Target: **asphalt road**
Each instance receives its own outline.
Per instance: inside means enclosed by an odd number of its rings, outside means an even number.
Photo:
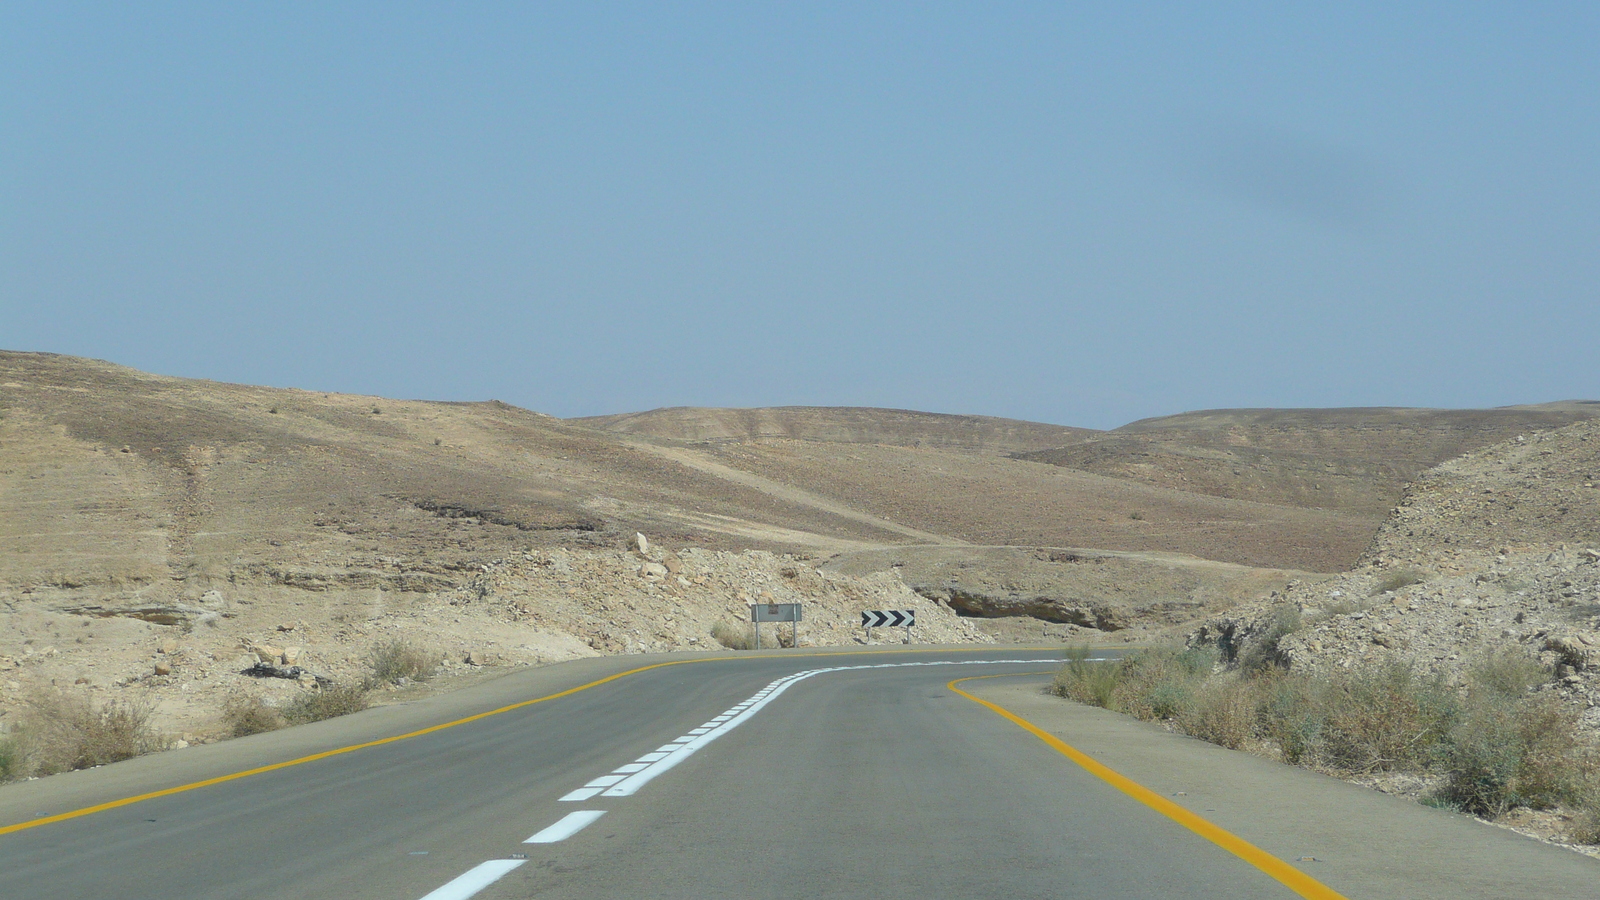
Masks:
[[[1059,655],[1011,649],[816,656],[793,652],[664,666],[441,730],[70,818],[47,820],[73,810],[385,737],[558,692],[656,659],[595,660],[512,675],[466,691],[284,732],[191,749],[0,789],[0,824],[45,823],[0,835],[0,896],[8,898],[383,898],[447,900],[513,898],[1291,898],[1299,895],[1256,865],[1082,768],[1042,739],[945,686],[954,678],[1050,670]],[[1008,675],[963,687],[1024,682]]]

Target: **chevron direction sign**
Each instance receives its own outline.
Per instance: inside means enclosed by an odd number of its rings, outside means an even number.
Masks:
[[[904,626],[909,627],[915,625],[915,610],[887,610],[879,611],[869,610],[862,612],[862,626],[868,628],[884,626]]]

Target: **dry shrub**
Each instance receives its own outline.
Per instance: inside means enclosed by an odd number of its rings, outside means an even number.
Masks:
[[[1335,678],[1322,694],[1325,719],[1316,762],[1343,774],[1421,769],[1431,757],[1437,744],[1445,738],[1457,706],[1455,693],[1438,680],[1419,679],[1409,663],[1392,658]]]
[[[1209,677],[1216,662],[1215,653],[1205,649],[1173,647],[1159,647],[1139,651],[1121,660],[1118,682],[1111,698],[1113,708],[1146,720],[1165,720],[1182,716],[1193,704],[1197,689]]]
[[[1276,748],[1284,761],[1345,775],[1384,771],[1414,771],[1444,776],[1432,801],[1491,818],[1519,806],[1542,808],[1564,806],[1575,814],[1569,837],[1579,842],[1600,843],[1600,746],[1583,733],[1579,713],[1552,692],[1532,692],[1551,672],[1517,647],[1488,654],[1471,665],[1465,689],[1418,676],[1408,662],[1391,658],[1322,680],[1267,664],[1213,676],[1212,658],[1172,649],[1143,650],[1117,662],[1090,662],[1086,648],[1074,648],[1050,689],[1056,695],[1150,719],[1169,719],[1181,732],[1233,749]],[[1285,617],[1264,633],[1269,635],[1290,623]]]
[[[1272,667],[1283,667],[1287,664],[1278,644],[1285,637],[1301,629],[1304,623],[1298,606],[1288,603],[1276,605],[1262,634],[1244,646],[1238,657],[1239,666],[1247,672],[1260,672]]]
[[[16,740],[9,736],[0,735],[0,784],[20,775],[22,762],[20,749]]]
[[[300,696],[283,708],[282,717],[293,725],[305,724],[350,714],[366,709],[371,705],[367,689],[363,686],[328,686]]]
[[[752,624],[732,624],[719,621],[712,626],[710,635],[723,646],[729,649],[740,650],[750,650],[756,647],[754,628]]]
[[[287,724],[279,710],[267,705],[263,699],[257,696],[245,694],[234,694],[225,699],[222,711],[223,721],[233,738],[280,729]]]
[[[1591,751],[1583,737],[1578,714],[1551,693],[1512,698],[1481,691],[1471,694],[1446,743],[1440,748],[1439,761],[1447,776],[1438,796],[1465,811],[1492,818],[1516,807],[1548,808],[1564,802],[1578,800],[1586,793],[1583,777]]]
[[[107,764],[166,748],[169,742],[149,724],[154,704],[141,700],[112,699],[98,705],[89,698],[57,689],[39,692],[29,699],[19,731],[11,738],[11,761],[5,766],[11,777],[44,775]]]
[[[1553,673],[1528,652],[1518,647],[1506,647],[1484,654],[1469,668],[1469,679],[1474,688],[1507,698],[1515,698],[1527,694],[1532,688],[1551,679]]]
[[[402,679],[425,681],[436,673],[439,662],[439,654],[431,652],[404,639],[397,639],[374,647],[368,654],[368,662],[372,673],[368,680],[370,684],[398,683]]]
[[[1569,840],[1582,844],[1600,844],[1600,781],[1591,774],[1572,804],[1574,817],[1567,836]]]
[[[1263,737],[1277,747],[1284,761],[1296,765],[1314,763],[1321,757],[1327,725],[1327,701],[1325,685],[1307,678],[1280,672],[1263,674],[1258,680],[1259,691],[1258,719]]]
[[[1114,708],[1113,696],[1121,679],[1122,669],[1119,661],[1094,661],[1090,659],[1091,650],[1085,646],[1068,648],[1066,663],[1056,676],[1050,690],[1057,695],[1080,703],[1109,709]]]
[[[1255,724],[1259,699],[1255,681],[1245,677],[1230,676],[1210,679],[1194,694],[1193,701],[1176,720],[1177,727],[1184,733],[1230,749],[1243,749],[1251,744],[1255,734]]]
[[[1416,568],[1402,568],[1389,573],[1376,583],[1373,590],[1374,594],[1396,591],[1405,587],[1420,583],[1425,580],[1425,574]]]
[[[1181,715],[1192,703],[1195,690],[1209,675],[1216,662],[1216,655],[1210,650],[1161,647],[1140,650],[1119,660],[1093,661],[1088,647],[1080,646],[1068,649],[1066,663],[1057,674],[1050,690],[1057,695],[1079,702],[1130,714],[1142,719],[1170,719]]]

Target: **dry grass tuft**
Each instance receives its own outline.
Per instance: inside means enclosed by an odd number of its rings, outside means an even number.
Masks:
[[[1406,587],[1423,582],[1426,577],[1425,573],[1415,568],[1402,568],[1389,573],[1377,582],[1373,590],[1374,595],[1399,590]]]
[[[88,697],[56,689],[39,692],[29,699],[18,730],[4,742],[8,749],[0,751],[6,758],[0,765],[7,777],[41,776],[107,764],[167,748],[169,741],[149,724],[153,705],[142,701],[112,700],[97,705]]]
[[[368,662],[372,672],[368,684],[372,686],[387,683],[398,683],[403,679],[414,681],[425,681],[437,672],[440,656],[403,639],[397,639],[374,647],[368,654]]]
[[[287,724],[279,710],[266,704],[259,696],[239,693],[229,696],[224,702],[222,713],[223,721],[231,736],[240,737],[280,729]]]
[[[754,626],[749,624],[732,624],[725,622],[716,622],[711,629],[711,636],[723,646],[729,649],[740,650],[750,650],[755,648],[755,639]]]
[[[361,686],[331,686],[321,688],[298,697],[283,709],[283,718],[291,724],[300,725],[350,714],[369,708],[371,704],[367,689]]]

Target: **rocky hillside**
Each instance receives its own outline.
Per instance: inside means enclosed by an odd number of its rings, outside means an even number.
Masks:
[[[1480,447],[1600,416],[1600,402],[1575,401],[1534,406],[1484,410],[1449,410],[1378,408],[1315,410],[1214,410],[1143,420],[1057,448],[1018,454],[1020,458],[1208,495],[1381,517],[1398,502],[1407,484],[1426,469]]]
[[[1432,469],[1416,481],[1353,571],[1318,583],[1296,583],[1256,603],[1215,618],[1191,635],[1192,642],[1218,644],[1229,657],[1264,649],[1292,668],[1318,672],[1388,657],[1400,657],[1454,682],[1487,653],[1510,648],[1535,656],[1549,668],[1551,689],[1585,710],[1588,723],[1600,729],[1600,423],[1590,421],[1489,446]]]
[[[71,686],[94,697],[156,702],[161,727],[199,739],[216,735],[217,714],[229,696],[246,692],[279,704],[308,689],[318,677],[353,685],[369,674],[368,657],[378,647],[400,639],[443,662],[446,675],[482,670],[486,666],[529,665],[601,654],[722,649],[711,633],[716,626],[746,628],[750,602],[804,603],[805,615],[797,633],[801,647],[865,644],[858,616],[865,609],[916,609],[915,642],[987,642],[989,638],[950,610],[914,593],[889,572],[856,576],[820,571],[814,560],[760,551],[669,550],[645,541],[643,550],[534,549],[487,561],[452,588],[435,591],[304,592],[296,598],[248,584],[218,585],[190,601],[158,606],[86,603],[70,607],[30,602],[28,593],[5,598],[0,615],[0,732],[33,692],[50,685]],[[261,661],[304,669],[301,680],[246,677],[242,672]],[[789,626],[765,625],[765,641],[788,639]],[[899,643],[903,633],[880,630],[877,641]]]

